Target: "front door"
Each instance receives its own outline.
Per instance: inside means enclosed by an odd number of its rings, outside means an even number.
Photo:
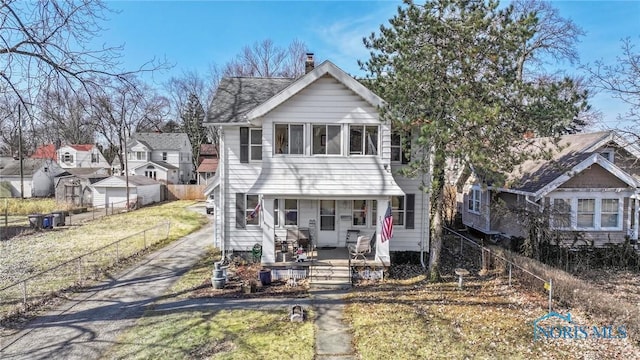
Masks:
[[[338,232],[336,220],[336,200],[320,200],[319,205],[319,214],[318,239],[317,243],[318,247],[334,246],[338,246]]]

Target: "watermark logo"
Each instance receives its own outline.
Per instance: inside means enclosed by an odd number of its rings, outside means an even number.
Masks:
[[[556,312],[551,312],[538,318],[533,321],[534,333],[534,341],[541,340],[572,340],[595,339],[622,339],[627,338],[627,331],[626,326],[622,325],[588,326],[580,325],[573,322],[570,313],[563,315]]]

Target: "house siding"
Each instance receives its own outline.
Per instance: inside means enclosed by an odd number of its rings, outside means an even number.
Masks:
[[[400,166],[386,169],[383,164],[389,164],[390,154],[390,130],[388,125],[381,123],[374,107],[333,78],[328,76],[319,79],[262,118],[262,160],[240,163],[240,127],[225,127],[221,161],[227,166],[223,173],[226,192],[224,201],[226,214],[235,214],[237,193],[250,193],[251,189],[258,186],[263,194],[272,194],[264,200],[272,202],[274,198],[295,198],[299,200],[298,225],[306,228],[310,221],[318,218],[318,195],[278,196],[283,190],[294,186],[299,194],[323,194],[322,198],[337,200],[336,226],[339,246],[345,246],[346,230],[353,227],[341,223],[340,214],[351,213],[350,199],[376,200],[384,190],[379,180],[383,171],[390,177]],[[414,215],[415,229],[407,229],[399,225],[394,227],[394,236],[389,245],[391,251],[420,251],[421,231],[429,233],[424,222],[426,196],[418,190],[419,179],[407,179],[394,174],[395,181],[405,193],[415,194],[415,211]],[[304,140],[305,150],[304,155],[277,155],[273,153],[274,127],[276,123],[305,124]],[[342,124],[342,155],[312,155],[310,128],[312,124]],[[349,124],[380,125],[378,150],[379,156],[347,156],[349,140]],[[248,226],[244,229],[236,229],[234,217],[225,221],[224,231],[228,247],[234,250],[248,250],[263,240],[263,229],[258,226]],[[365,195],[354,195],[345,191],[343,184],[333,179],[355,182]],[[291,180],[292,173],[314,174],[313,178]],[[371,234],[376,231],[369,220],[368,226],[360,228],[363,234]],[[286,237],[286,227],[277,227],[274,233],[281,238]],[[269,172],[268,181],[259,184],[261,172]],[[425,250],[428,250],[428,233],[425,237]]]
[[[561,185],[560,188],[626,188],[628,185],[600,166],[595,164],[588,169],[579,173]]]
[[[480,211],[477,213],[469,211],[468,207],[469,195],[472,188],[472,184],[467,184],[464,188],[462,207],[462,221],[464,225],[486,233],[491,232],[489,215],[490,197],[490,193],[487,189],[482,189],[481,192]]]
[[[511,209],[524,209],[527,205],[521,196],[515,194],[502,192],[496,195],[497,202],[492,200],[490,213],[491,215],[491,224],[490,228],[496,232],[506,234],[510,236],[523,237],[527,236],[526,230],[520,223],[518,219],[518,215],[510,213]]]

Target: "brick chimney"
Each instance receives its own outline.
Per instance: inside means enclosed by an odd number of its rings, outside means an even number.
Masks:
[[[306,53],[305,70],[305,74],[308,73],[314,69],[315,65],[314,58],[314,54],[312,53]]]

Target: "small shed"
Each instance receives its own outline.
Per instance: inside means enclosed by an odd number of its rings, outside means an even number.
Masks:
[[[161,183],[157,181],[144,176],[134,175],[128,177],[122,176],[111,176],[92,185],[93,191],[93,207],[111,207],[122,208],[127,206],[127,184],[129,189],[129,202],[137,201],[137,204],[143,206],[161,201]]]
[[[77,206],[89,206],[93,204],[92,198],[93,192],[91,185],[109,177],[109,170],[102,168],[69,168],[63,173],[56,176],[55,187],[56,202],[71,204]]]

